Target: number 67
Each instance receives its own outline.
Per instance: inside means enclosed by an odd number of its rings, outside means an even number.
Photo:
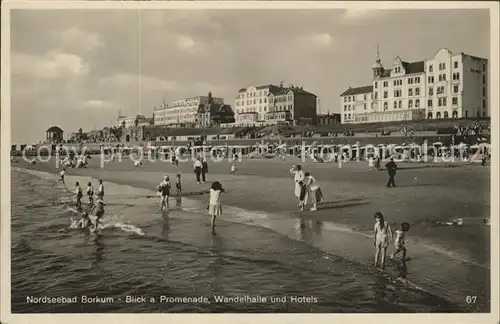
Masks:
[[[476,303],[477,297],[478,296],[466,296],[466,302],[467,304],[471,304]]]

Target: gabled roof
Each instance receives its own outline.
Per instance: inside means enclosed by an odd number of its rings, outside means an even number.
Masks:
[[[309,95],[316,96],[316,95],[307,91],[302,88],[296,87],[286,87],[280,88],[282,87],[278,87],[275,89],[273,88],[270,92],[270,94],[277,95],[282,95],[286,94],[291,91],[295,94],[304,94]]]
[[[248,89],[244,88],[242,88],[237,92],[241,93],[246,91]]]
[[[219,113],[224,112],[231,114],[235,114],[234,113],[230,105],[222,104],[200,104],[198,108],[198,113],[204,113],[209,111],[211,115],[214,115]]]
[[[373,92],[373,86],[364,86],[362,87],[350,88],[345,91],[340,95],[342,96],[347,96],[360,94],[364,94]]]
[[[425,71],[425,63],[424,61],[421,61],[417,62],[402,62],[402,63],[407,75],[408,74],[421,73]]]

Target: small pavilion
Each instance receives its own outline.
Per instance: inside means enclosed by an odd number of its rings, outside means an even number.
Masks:
[[[48,142],[62,142],[63,140],[63,136],[64,132],[63,131],[60,127],[56,126],[51,126],[46,132],[46,138]]]

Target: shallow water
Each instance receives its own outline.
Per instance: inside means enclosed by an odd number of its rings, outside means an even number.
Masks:
[[[183,198],[181,202],[171,201],[171,212],[163,215],[158,209],[158,199],[146,197],[151,191],[120,185],[106,184],[106,202],[105,227],[98,236],[79,230],[70,230],[71,218],[77,218],[72,203],[72,194],[64,189],[54,188],[55,176],[39,172],[24,173],[12,171],[12,312],[32,313],[43,312],[328,312],[418,312],[487,311],[487,303],[467,308],[447,293],[439,294],[427,292],[438,274],[446,278],[450,267],[456,267],[458,261],[435,271],[432,280],[428,277],[417,285],[405,285],[371,269],[371,250],[358,244],[345,244],[366,239],[361,233],[354,234],[334,225],[255,213],[225,206],[223,217],[218,222],[216,234],[212,235],[209,226],[209,219],[202,204]],[[77,297],[79,302],[72,304],[27,303],[27,296]],[[227,303],[217,302],[213,296],[263,296],[269,298],[265,302]],[[186,297],[208,297],[208,303],[159,303],[159,296]],[[99,303],[81,303],[81,296],[113,297],[115,302]],[[126,295],[156,297],[155,302],[126,303]],[[74,178],[85,184],[89,179],[82,177],[68,177],[68,183],[74,183]],[[287,301],[268,301],[271,296],[286,297]],[[462,265],[466,274],[470,265]],[[428,257],[429,253],[422,253],[421,258]]]

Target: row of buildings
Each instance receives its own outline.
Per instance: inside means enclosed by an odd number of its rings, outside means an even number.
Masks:
[[[247,88],[240,89],[232,106],[225,104],[223,98],[212,97],[211,93],[207,96],[199,96],[176,101],[169,105],[164,104],[154,110],[154,125],[178,127],[188,127],[239,126],[260,126],[280,124],[317,124],[317,96],[301,87],[291,85],[285,88],[282,82],[279,86],[275,85],[251,86]]]
[[[398,55],[388,69],[382,65],[378,50],[376,60],[372,68],[371,85],[350,87],[340,95],[340,114],[318,115],[319,101],[317,96],[301,87],[292,85],[288,86],[270,84],[243,88],[236,94],[233,105],[226,104],[223,98],[215,97],[209,92],[207,96],[197,96],[176,101],[168,105],[164,103],[154,110],[152,119],[144,116],[127,117],[119,116],[117,126],[127,128],[134,126],[165,126],[174,128],[197,128],[247,126],[261,126],[281,124],[300,125],[309,124],[351,124],[419,120],[420,119],[479,118],[490,117],[488,78],[488,60],[462,53],[454,55],[448,49],[440,49],[431,59],[414,62],[403,61]]]
[[[384,68],[377,50],[377,57],[372,69],[372,81],[371,85],[356,87],[350,87],[340,95],[341,119],[342,124],[350,124],[399,121],[423,119],[470,118],[483,118],[490,117],[488,77],[488,60],[462,53],[454,55],[448,49],[440,49],[432,59],[415,62],[405,62],[398,55],[390,68]]]

